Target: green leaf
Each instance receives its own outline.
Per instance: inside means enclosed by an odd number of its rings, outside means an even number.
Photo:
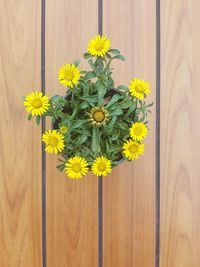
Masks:
[[[62,108],[67,102],[65,98],[64,100],[64,97],[57,95],[53,96],[50,100],[50,101],[52,104],[53,108]]]
[[[81,74],[86,74],[88,72],[86,71],[80,71]]]
[[[77,145],[81,145],[82,144],[87,140],[88,136],[87,135],[83,135],[81,136],[80,136],[78,140]]]
[[[117,127],[123,130],[128,131],[129,127],[127,123],[123,122],[119,122],[117,125]]]
[[[78,98],[80,98],[81,99],[88,102],[89,103],[96,103],[98,99],[97,99],[96,95],[91,96],[87,95],[84,96]]]
[[[57,102],[61,97],[58,95],[54,95],[51,99],[52,102]]]
[[[118,108],[116,109],[109,114],[112,116],[118,116],[122,114],[123,114],[123,113],[122,109]]]
[[[102,59],[103,58],[97,58],[96,65],[96,67],[97,65],[100,72],[103,70],[104,66]]]
[[[79,102],[77,101],[73,101],[72,103],[71,101],[71,106],[73,110],[73,112],[71,116],[73,118],[75,116],[79,109]]]
[[[129,99],[128,99],[124,100],[124,101],[120,103],[120,108],[125,109],[129,108],[132,104],[133,102]]]
[[[36,116],[36,121],[37,125],[39,125],[41,120],[41,117],[40,116]]]
[[[108,84],[110,88],[113,87],[114,87],[114,80],[110,77],[108,77]]]
[[[113,167],[114,166],[117,166],[125,160],[126,159],[122,156],[124,155],[122,155],[120,160],[116,161],[118,160],[112,162]]]
[[[70,127],[70,132],[71,132],[75,129],[80,127],[86,122],[82,120],[82,122],[80,119],[79,121],[73,122]]]
[[[106,106],[106,108],[108,108],[114,104],[115,103],[122,98],[122,96],[118,94],[117,94],[113,95],[113,96],[110,100]]]
[[[28,116],[28,120],[31,120],[32,118],[32,114],[29,114]]]
[[[104,84],[100,81],[97,85],[98,99],[98,103],[99,105],[102,104],[104,97],[107,91],[107,87],[104,85],[106,84]]]
[[[94,71],[90,71],[84,76],[84,80],[87,81],[97,77],[96,73]]]
[[[120,134],[121,133],[115,133],[117,134],[112,134],[111,140],[114,141],[115,141],[119,138]]]
[[[63,171],[65,167],[65,163],[63,163],[61,164],[56,166],[56,167],[61,173]]]
[[[117,87],[117,90],[124,92],[129,90],[128,87],[121,85]]]
[[[80,64],[80,60],[75,60],[74,63],[75,66],[78,66]]]
[[[92,59],[89,59],[88,62],[91,68],[95,71],[96,71],[96,68],[94,64]]]
[[[52,119],[52,123],[53,125],[56,121],[56,119],[53,115]]]
[[[109,52],[115,55],[119,55],[120,53],[121,52],[117,49],[111,49],[107,52]]]
[[[121,55],[117,55],[113,57],[112,60],[114,59],[118,59],[124,61],[125,61],[125,57]]]
[[[114,115],[111,120],[106,127],[106,130],[109,135],[111,132],[112,132],[117,119],[116,115],[115,117]]]
[[[98,153],[100,152],[100,146],[99,133],[99,129],[95,127],[93,127],[92,143],[92,151]]]
[[[83,102],[82,104],[81,102],[80,109],[85,109],[90,106],[88,102]]]
[[[84,53],[83,55],[86,60],[92,57],[89,53]]]
[[[110,147],[108,141],[107,143],[107,139],[105,143],[106,143],[106,149],[109,153],[110,150]]]
[[[129,108],[127,113],[126,113],[125,117],[128,117],[136,108],[136,103],[132,102],[132,104]]]

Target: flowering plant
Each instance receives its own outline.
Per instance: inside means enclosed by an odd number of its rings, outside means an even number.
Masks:
[[[67,87],[67,96],[62,96],[56,95],[49,99],[48,96],[42,94],[42,92],[32,92],[24,97],[24,105],[29,114],[27,119],[31,120],[34,116],[38,125],[41,120],[41,116],[47,116],[52,118],[53,129],[46,130],[42,137],[42,141],[46,144],[46,152],[58,154],[63,157],[59,159],[60,163],[57,167],[60,171],[65,170],[69,178],[78,179],[84,176],[90,169],[96,176],[106,176],[111,172],[112,168],[125,159],[130,161],[138,159],[139,155],[144,154],[144,145],[142,142],[148,133],[147,120],[149,109],[152,103],[148,104],[145,101],[146,96],[150,93],[150,85],[149,83],[137,78],[132,79],[128,87],[123,85],[115,87],[113,78],[111,65],[112,61],[116,59],[124,61],[126,59],[121,55],[119,50],[110,48],[110,40],[104,36],[98,35],[89,41],[87,52],[83,56],[88,62],[91,69],[87,71],[80,71],[79,66],[79,61],[62,66],[58,73],[58,81],[65,87]]]

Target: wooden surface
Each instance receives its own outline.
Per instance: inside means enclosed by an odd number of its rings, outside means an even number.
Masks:
[[[75,181],[68,179],[64,173],[60,174],[55,167],[57,163],[57,157],[47,156],[47,177],[47,198],[47,267],[93,267],[97,266],[98,246],[98,226],[97,222],[98,208],[97,196],[98,182],[97,177],[90,175],[79,181]],[[86,0],[84,1],[56,0],[58,1],[51,0],[46,3],[46,87],[47,94],[52,95],[59,92],[61,95],[65,95],[65,88],[58,84],[57,73],[60,66],[66,63],[70,63],[76,59],[80,59],[83,61],[82,54],[87,48],[88,40],[96,34],[98,30],[97,21],[97,1]],[[81,63],[80,68],[86,66]],[[88,10],[92,10],[89,15]]]
[[[196,267],[200,266],[200,181],[200,167],[199,163],[200,155],[199,145],[200,127],[199,119],[200,115],[199,101],[200,97],[200,71],[199,67],[200,57],[199,46],[200,48],[200,34],[199,30],[200,20],[200,3],[198,0],[186,1],[177,1],[161,1],[161,86],[161,256],[161,267]]]
[[[12,1],[2,0],[0,3],[0,86],[1,93],[0,102],[0,198],[0,267],[41,267],[41,175],[41,153],[40,128],[35,125],[35,122],[27,122],[23,104],[23,96],[32,90],[36,89],[40,90],[40,3],[37,1]]]
[[[160,164],[155,158],[155,105],[150,119],[150,133],[145,142],[145,155],[133,163],[124,163],[115,169],[111,175],[103,179],[103,267],[154,267],[156,259],[160,259],[160,267],[200,267],[200,171],[199,162],[200,110],[199,106],[200,90],[199,50],[200,44],[200,2],[196,0],[162,0],[161,5],[161,105]],[[28,123],[22,102],[22,97],[32,90],[41,90],[41,1],[23,1],[1,0],[0,5],[0,86],[1,94],[0,105],[0,267],[41,267],[43,258],[41,244],[42,239],[41,196],[41,128],[36,126],[34,121]],[[98,180],[91,173],[81,181],[72,181],[56,170],[57,156],[47,155],[46,174],[47,267],[98,267]],[[117,84],[128,84],[131,78],[140,76],[152,84],[152,94],[150,98],[155,104],[156,94],[156,4],[156,0],[110,0],[103,2],[103,32],[111,39],[112,47],[119,48],[126,57],[126,62],[116,62],[114,76]],[[50,96],[56,93],[65,94],[65,89],[57,82],[57,73],[60,65],[79,59],[87,47],[87,41],[98,32],[98,0],[47,0],[46,5],[46,52],[46,92]],[[155,174],[156,167],[160,167],[161,196],[160,237],[160,255],[155,253],[155,218],[156,206],[155,183],[156,179]],[[79,66],[84,69],[86,63]],[[47,128],[51,126],[47,121]]]
[[[104,267],[126,267],[130,266],[145,267],[154,267],[155,255],[155,108],[150,118],[150,134],[145,141],[146,149],[145,155],[138,160],[132,163],[124,163],[115,169],[109,177],[104,178],[104,193],[103,197],[104,201],[104,223],[103,227],[104,247]],[[129,85],[129,81],[134,77],[140,77],[150,82],[152,87],[152,96],[149,100],[155,101],[155,79],[156,75],[155,56],[156,51],[155,18],[156,5],[154,1],[137,0],[137,1],[128,0],[122,1],[111,0],[104,3],[104,20],[103,31],[111,40],[113,48],[118,48],[126,58],[125,63],[117,61],[115,65],[116,69],[114,74],[117,85],[124,84]]]

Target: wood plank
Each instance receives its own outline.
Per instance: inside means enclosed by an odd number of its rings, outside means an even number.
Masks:
[[[97,178],[90,174],[82,180],[73,181],[67,178],[64,173],[60,174],[56,168],[57,162],[57,157],[47,155],[47,246],[47,267],[53,267],[57,266],[62,267],[80,267],[84,266],[91,267],[97,266],[98,235],[97,234],[98,226],[97,222],[98,214],[97,208],[98,204],[97,199],[97,195],[98,183]],[[66,63],[70,63],[76,59],[82,59],[82,53],[86,50],[88,40],[96,34],[98,29],[97,22],[97,1],[87,0],[83,1],[77,0],[72,1],[68,0],[51,0],[46,3],[46,80],[47,94],[52,95],[58,93],[65,95],[65,89],[57,82],[57,73],[60,66]],[[81,63],[80,67],[82,68],[86,65]]]
[[[1,146],[0,165],[0,266],[3,267],[40,267],[41,265],[41,163],[41,146],[40,127],[36,126],[35,122],[30,122],[26,121],[26,113],[23,106],[23,96],[35,89],[40,90],[40,23],[41,13],[40,2],[23,0],[17,1],[12,1],[2,0],[0,3],[0,30],[1,34],[0,43],[0,86],[1,90],[0,107],[1,118],[0,119],[0,142]]]
[[[123,267],[127,266],[148,267],[154,267],[155,245],[155,111],[150,117],[150,133],[148,137],[145,141],[146,149],[145,155],[133,163],[126,162],[114,169],[113,174],[108,177],[104,178],[104,193],[103,197],[104,203],[104,223],[103,227],[104,231],[103,235],[104,239],[104,267]],[[103,31],[111,40],[113,48],[119,48],[122,54],[126,56],[126,63],[117,62],[115,71],[116,85],[123,84],[128,85],[130,80],[134,77],[140,77],[150,82],[152,86],[152,95],[150,99],[155,102],[155,73],[156,69],[155,62],[156,44],[155,25],[156,1],[134,0],[126,0],[122,1],[111,0],[104,3],[104,22]]]
[[[198,0],[186,1],[171,1],[161,1],[161,71],[162,69],[161,80],[161,260],[161,267],[195,267],[200,266],[200,213],[199,211],[200,201],[199,197],[200,193],[200,167],[199,163],[200,155],[199,145],[200,127],[199,121],[200,113],[199,104],[200,92],[199,88],[200,82],[200,72],[199,68],[200,56],[199,48],[200,44],[200,34],[199,30],[200,22],[200,3]]]

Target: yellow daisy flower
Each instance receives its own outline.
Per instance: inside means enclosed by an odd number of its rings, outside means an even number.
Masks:
[[[60,126],[59,131],[63,134],[64,134],[68,132],[68,128],[67,127],[63,125],[64,126]]]
[[[61,67],[58,73],[58,79],[62,85],[66,86],[64,87],[68,87],[72,88],[76,85],[77,85],[80,78],[80,70],[73,64],[66,64]]]
[[[110,41],[106,36],[102,36],[98,35],[89,41],[88,46],[88,50],[87,48],[88,53],[92,55],[92,56],[103,57],[104,57],[106,53],[107,53],[110,48]]]
[[[137,123],[134,123],[130,129],[130,136],[131,136],[133,140],[140,141],[141,141],[146,137],[148,133],[148,129],[146,125],[144,123],[140,122],[135,122]]]
[[[144,144],[141,144],[136,141],[130,140],[128,140],[128,141],[124,143],[123,148],[123,152],[125,156],[128,160],[131,160],[138,159],[138,157],[139,155],[144,153]]]
[[[89,169],[88,166],[88,164],[85,158],[79,156],[75,156],[71,158],[70,158],[65,165],[65,171],[69,178],[73,179],[77,179],[81,178],[86,175]]]
[[[45,95],[43,96],[42,92],[41,92],[35,91],[37,92],[32,92],[25,97],[24,99],[24,103],[23,103],[26,108],[25,108],[28,113],[31,113],[32,116],[40,116],[44,114],[48,109],[50,104],[49,105],[49,100],[47,96]]]
[[[61,152],[64,148],[64,137],[61,133],[56,130],[47,130],[42,136],[42,141],[46,144],[46,148],[45,151],[51,154],[53,153],[58,154],[56,153]]]
[[[135,79],[131,80],[129,87],[129,92],[130,90],[131,95],[141,100],[143,100],[146,96],[150,94],[150,92],[151,92],[149,88],[150,88],[150,86],[149,82],[145,82],[145,81],[140,79],[134,78]]]
[[[100,156],[96,158],[92,165],[92,168],[91,168],[93,172],[96,176],[106,176],[110,173],[111,173],[112,168],[111,165],[111,161],[105,157],[104,156]]]
[[[89,116],[89,120],[92,124],[93,125],[98,127],[105,126],[107,121],[108,121],[109,117],[109,114],[107,110],[103,107],[93,107],[90,112],[89,114],[88,112]]]

